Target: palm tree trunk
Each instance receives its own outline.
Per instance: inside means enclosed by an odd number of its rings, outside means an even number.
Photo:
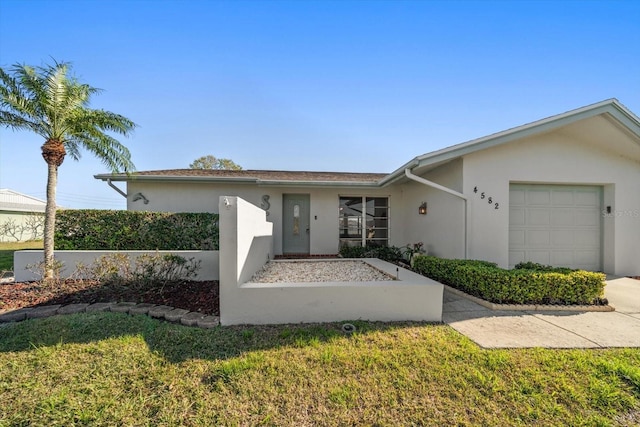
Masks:
[[[53,163],[48,163],[48,173],[46,197],[45,219],[44,230],[44,281],[51,281],[54,277],[54,232],[55,228],[56,200],[57,174],[58,166]]]

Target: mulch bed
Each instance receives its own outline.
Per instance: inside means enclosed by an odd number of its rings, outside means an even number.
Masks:
[[[209,315],[219,315],[219,283],[215,281],[193,281],[170,283],[161,288],[157,287],[149,288],[134,286],[102,285],[100,282],[87,280],[66,280],[54,285],[44,285],[39,282],[31,282],[0,284],[0,311],[28,307],[56,304],[89,303],[119,301],[127,301],[139,303],[149,303],[180,308]]]

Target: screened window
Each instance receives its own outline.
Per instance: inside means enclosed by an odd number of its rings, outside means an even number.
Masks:
[[[339,227],[340,245],[359,246],[387,246],[389,234],[389,205],[387,197],[341,196],[339,206]]]

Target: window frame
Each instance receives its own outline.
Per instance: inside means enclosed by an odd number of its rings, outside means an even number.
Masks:
[[[367,194],[363,195],[339,194],[338,219],[338,225],[339,247],[347,246],[388,246],[391,236],[391,220],[390,216],[391,210],[390,195],[375,195]],[[350,199],[354,202],[355,200],[360,199],[359,203],[354,203],[353,211],[360,212],[360,215],[350,215],[342,212],[344,208],[343,200]],[[384,237],[375,237],[368,234],[372,230],[374,231],[379,230],[383,231]],[[376,199],[384,199],[386,203],[382,206],[376,204]],[[384,226],[375,225],[380,221],[384,222]],[[371,207],[367,206],[369,202],[374,202]],[[374,222],[372,227],[367,226],[370,222]],[[355,227],[350,224],[348,224],[355,221]],[[345,219],[347,222],[345,226]]]

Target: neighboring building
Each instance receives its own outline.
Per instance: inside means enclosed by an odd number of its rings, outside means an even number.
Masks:
[[[7,189],[0,189],[0,242],[10,242],[34,240],[43,238],[44,217],[46,202],[36,198]]]
[[[416,157],[392,173],[378,174],[246,170],[236,171],[187,169],[139,172],[129,176],[122,174],[95,175],[98,180],[127,182],[128,210],[216,212],[220,195],[238,196],[264,209],[274,226],[274,254],[336,254],[341,245],[386,244],[398,246],[423,242],[430,254],[448,258],[484,259],[509,268],[524,260],[623,275],[640,275],[640,119],[617,101],[612,99],[495,134]]]

